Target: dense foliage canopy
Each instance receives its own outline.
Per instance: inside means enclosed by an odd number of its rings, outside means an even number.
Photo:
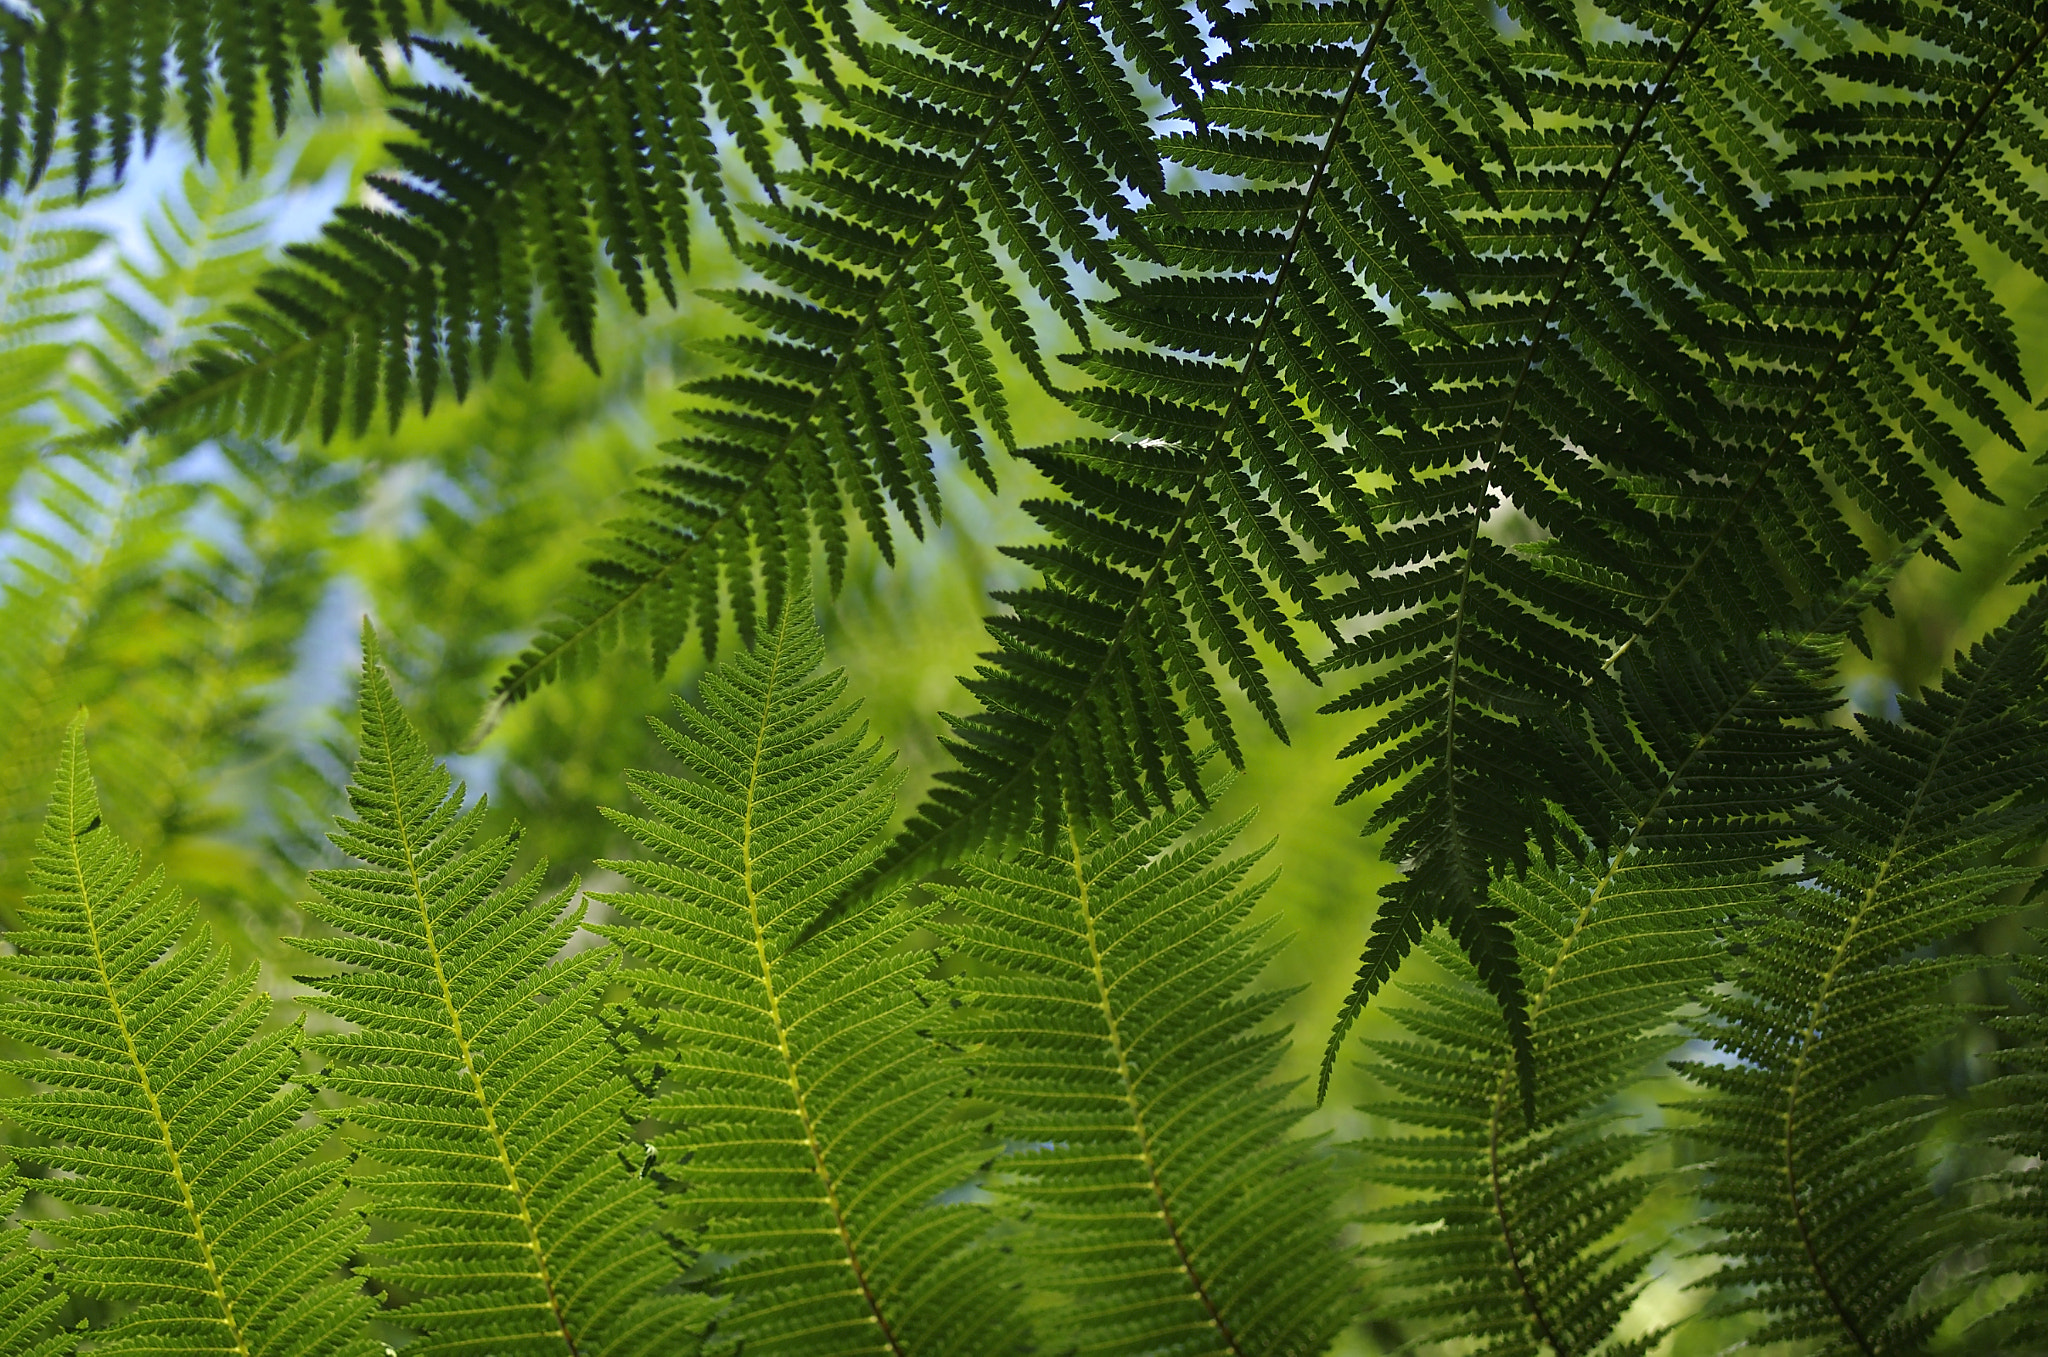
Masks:
[[[2048,1353],[2042,886],[2048,818],[2048,112],[2048,7],[2035,0],[339,0],[42,0],[0,11],[0,490],[0,1149],[0,1347],[25,1353],[1173,1353]]]

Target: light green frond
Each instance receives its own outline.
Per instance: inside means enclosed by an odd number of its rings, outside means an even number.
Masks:
[[[366,1298],[335,1275],[364,1237],[359,1217],[342,1211],[342,1163],[318,1153],[328,1133],[303,1121],[311,1096],[291,1080],[300,1056],[299,1028],[269,1026],[270,1006],[251,971],[233,974],[225,951],[194,930],[194,913],[105,826],[83,748],[82,717],[66,742],[20,925],[10,936],[15,954],[0,960],[0,1032],[40,1053],[10,1062],[11,1071],[41,1088],[7,1103],[4,1111],[30,1137],[20,1156],[53,1171],[38,1184],[70,1212],[39,1224],[54,1239],[64,1284],[77,1295],[126,1303],[113,1326],[95,1335],[95,1351],[111,1357],[188,1353],[240,1357],[370,1357]]]
[[[951,910],[939,926],[977,966],[960,980],[963,1001],[940,1028],[960,1048],[980,1095],[998,1104],[997,1129],[1013,1151],[1001,1162],[1008,1191],[1029,1223],[1017,1246],[1040,1284],[1059,1296],[1045,1320],[1054,1350],[1110,1354],[1311,1354],[1321,1352],[1348,1316],[1352,1276],[1327,1205],[1336,1195],[1333,1167],[1321,1145],[1287,1136],[1301,1112],[1271,1080],[1287,1038],[1264,1025],[1286,995],[1252,987],[1275,946],[1247,918],[1267,883],[1246,881],[1260,855],[1226,856],[1241,823],[1182,842],[1200,812],[1194,807],[1148,819],[1122,814],[1113,834],[1066,831],[1060,851],[977,858],[961,869],[965,885],[942,892]]]
[[[701,1225],[698,1247],[729,1262],[711,1283],[731,1300],[718,1325],[750,1354],[886,1354],[890,1357],[964,1357],[1015,1350],[1024,1336],[1006,1255],[986,1242],[990,1213],[965,1200],[993,1146],[960,1097],[965,1083],[921,1032],[933,1021],[932,999],[918,988],[933,958],[909,939],[929,911],[880,909],[846,919],[797,949],[800,930],[876,857],[893,801],[889,759],[850,722],[841,674],[817,672],[824,655],[807,594],[795,594],[773,632],[702,679],[700,708],[677,702],[678,725],[655,727],[688,776],[640,772],[629,778],[646,814],[610,816],[648,855],[609,864],[636,888],[601,898],[627,920],[602,930],[641,965],[626,971],[648,1039],[643,1061],[660,1084],[652,1115],[667,1128],[655,1141],[663,1171],[684,1186],[679,1208]]]
[[[509,881],[517,834],[480,839],[483,804],[467,807],[398,705],[366,627],[359,756],[349,797],[356,818],[342,820],[333,841],[363,866],[312,873],[309,913],[331,931],[297,945],[346,969],[309,978],[312,1005],[352,1025],[351,1032],[314,1039],[328,1085],[351,1099],[341,1117],[363,1136],[356,1183],[368,1193],[371,1214],[399,1228],[367,1249],[362,1271],[410,1298],[391,1317],[423,1333],[409,1353],[553,1357],[667,1357],[694,1352],[706,1306],[674,1289],[679,1269],[655,1226],[659,1201],[628,1128],[638,1105],[595,1013],[611,974],[606,952],[588,950],[557,960],[583,920],[570,892],[537,901],[542,866]]]
[[[1724,1061],[1685,1065],[1687,1076],[1716,1095],[1687,1104],[1700,1120],[1693,1132],[1713,1147],[1706,1183],[1725,1306],[1762,1317],[1755,1341],[1807,1340],[1824,1352],[1867,1356],[1917,1351],[1943,1317],[1944,1305],[1915,1298],[1915,1289],[1951,1237],[1946,1202],[1930,1192],[1916,1153],[1937,1099],[1886,1095],[1882,1081],[1904,1069],[1958,1018],[1946,985],[1973,958],[1930,951],[1955,933],[2009,909],[2005,894],[2036,875],[2024,862],[2048,812],[2034,792],[2048,776],[2048,730],[2040,705],[2048,677],[2048,594],[2038,594],[2003,628],[1958,661],[1940,689],[1901,699],[1897,721],[1861,716],[1862,737],[1823,808],[1830,825],[1808,857],[1806,880],[1786,886],[1780,906],[1739,932],[1743,953],[1733,984],[1708,994],[1700,1035],[1719,1045]]]
[[[0,1350],[16,1357],[57,1357],[73,1346],[69,1335],[52,1332],[53,1320],[67,1298],[53,1287],[52,1260],[31,1247],[26,1226],[9,1220],[20,1207],[29,1186],[12,1163],[0,1165]]]

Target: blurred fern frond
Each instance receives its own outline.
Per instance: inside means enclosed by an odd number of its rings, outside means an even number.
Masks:
[[[1917,1351],[1945,1315],[1944,1303],[1914,1293],[1953,1236],[1957,1204],[1932,1195],[1917,1158],[1921,1127],[1935,1107],[1927,1096],[1889,1094],[1885,1084],[1956,1021],[1946,983],[1973,959],[1930,950],[1965,927],[2004,911],[2003,894],[2037,876],[2025,860],[2048,811],[2037,792],[2048,772],[2048,726],[2041,705],[2048,665],[2048,594],[2037,594],[1991,637],[1959,658],[1939,689],[1900,699],[1897,720],[1859,715],[1860,737],[1823,809],[1829,823],[1806,858],[1806,879],[1785,886],[1777,908],[1748,923],[1732,983],[1706,992],[1700,1034],[1726,1054],[1724,1062],[1687,1062],[1683,1073],[1713,1095],[1687,1103],[1712,1151],[1705,1183],[1725,1305],[1761,1318],[1753,1341],[1805,1340],[1824,1351],[1863,1354]]]

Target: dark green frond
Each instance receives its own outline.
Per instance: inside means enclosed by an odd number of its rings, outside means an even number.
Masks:
[[[1914,1289],[1949,1238],[1942,1205],[1929,1192],[1915,1153],[1931,1100],[1886,1096],[1883,1084],[1956,1021],[1945,985],[1972,958],[1929,951],[1962,928],[2007,909],[2004,895],[2037,875],[2024,861],[2048,811],[2036,793],[2048,771],[2048,725],[2040,708],[2048,671],[2048,594],[2037,595],[1991,638],[1958,660],[1941,688],[1900,700],[1897,721],[1859,716],[1862,737],[1823,808],[1829,824],[1806,859],[1806,879],[1785,886],[1778,907],[1742,929],[1742,960],[1730,986],[1709,992],[1700,1033],[1726,1053],[1725,1063],[1687,1063],[1686,1075],[1716,1095],[1688,1103],[1712,1152],[1706,1184],[1727,1306],[1763,1316],[1755,1341],[1810,1340],[1827,1352],[1872,1355],[1917,1351],[1944,1315],[1940,1303],[1915,1303]]]
[[[2037,929],[2032,938],[2035,950],[2014,955],[2012,988],[2025,1010],[1992,1019],[1992,1024],[2009,1043],[1997,1056],[2002,1073],[1983,1087],[1981,1094],[1990,1105],[1985,1119],[1993,1133],[1993,1143],[2011,1158],[1993,1211],[2009,1225],[2001,1264],[2027,1276],[2031,1287],[2007,1312],[1988,1316],[1984,1327],[2003,1332],[2017,1351],[2048,1344],[2048,1190],[2044,1190],[2044,1164],[2048,1164],[2048,953],[2040,949],[2048,940]]]
[[[1643,1283],[1647,1254],[1621,1250],[1610,1238],[1655,1184],[1634,1162],[1647,1145],[1616,1122],[1611,1101],[1627,1082],[1679,1044],[1676,1010],[1723,962],[1727,930],[1770,909],[1777,891],[1765,872],[1797,844],[1832,777],[1842,734],[1819,723],[1837,703],[1828,685],[1840,636],[1887,575],[1877,574],[1805,626],[1714,656],[1676,646],[1668,652],[1635,651],[1618,662],[1615,706],[1593,711],[1577,740],[1591,790],[1582,817],[1604,846],[1493,882],[1493,907],[1514,920],[1528,1008],[1534,1120],[1525,1106],[1514,1051],[1499,1014],[1467,983],[1416,987],[1417,1007],[1395,1012],[1414,1039],[1370,1042],[1393,1098],[1366,1109],[1414,1129],[1414,1135],[1368,1143],[1375,1181],[1423,1194],[1377,1213],[1379,1222],[1424,1227],[1377,1248],[1382,1280],[1402,1292],[1381,1311],[1443,1338],[1486,1336],[1502,1354],[1647,1352],[1661,1335],[1615,1341],[1614,1329]],[[1430,944],[1454,975],[1471,971],[1439,940]]]
[[[641,965],[623,972],[648,1041],[638,1063],[659,1086],[650,1113],[664,1128],[654,1141],[661,1171],[683,1189],[677,1204],[701,1228],[691,1242],[725,1264],[711,1282],[728,1299],[717,1328],[751,1353],[958,1357],[1015,1350],[1024,1337],[1006,1253],[988,1241],[989,1212],[963,1200],[994,1147],[963,1101],[965,1079],[942,1062],[928,1035],[932,1000],[919,987],[934,958],[907,939],[930,915],[916,908],[859,915],[796,948],[801,928],[875,858],[892,804],[889,759],[851,723],[841,674],[817,672],[824,656],[807,592],[795,592],[775,628],[701,680],[701,708],[677,702],[678,725],[655,728],[687,775],[630,774],[645,815],[610,814],[648,856],[609,864],[636,888],[601,898],[625,918],[602,931]]]
[[[847,87],[845,105],[813,132],[811,163],[783,181],[789,200],[748,209],[769,240],[744,244],[740,257],[767,286],[719,295],[756,332],[719,347],[734,369],[692,386],[699,403],[682,416],[694,434],[667,446],[572,596],[499,681],[484,724],[563,670],[588,666],[624,637],[643,644],[659,668],[693,628],[712,651],[726,609],[745,644],[822,546],[835,587],[845,564],[849,517],[893,560],[892,513],[917,536],[941,515],[935,460],[950,456],[993,487],[986,436],[1007,448],[1014,440],[994,350],[998,344],[1041,384],[1050,384],[1029,305],[1035,300],[1087,344],[1080,294],[1089,276],[1113,287],[1125,281],[1124,265],[1103,238],[1111,230],[1129,250],[1145,250],[1128,197],[1161,191],[1159,153],[1120,55],[1137,63],[1183,41],[1181,11],[1121,12],[1104,33],[1081,0],[983,6],[971,14],[927,0],[892,7],[896,34],[914,45],[869,44],[866,78]]]
[[[794,83],[805,72],[831,82],[826,25],[857,55],[844,4],[758,6],[750,0],[650,0],[598,5],[455,0],[451,7],[478,35],[472,40],[419,39],[414,43],[461,81],[398,85],[396,117],[413,136],[388,148],[398,167],[371,177],[382,203],[341,208],[318,241],[302,245],[188,364],[122,414],[106,435],[191,426],[273,432],[363,430],[381,405],[394,427],[408,405],[430,410],[444,382],[460,401],[474,381],[489,377],[506,345],[525,370],[537,300],[593,366],[600,251],[637,311],[648,306],[650,285],[674,305],[677,269],[688,270],[692,216],[701,206],[729,236],[734,227],[716,131],[733,136],[756,180],[775,194],[774,148],[754,101],[765,94],[775,114],[773,130],[808,148]]]
[[[367,1192],[372,1214],[400,1228],[364,1250],[363,1272],[410,1298],[389,1316],[423,1335],[407,1352],[519,1354],[523,1357],[663,1357],[694,1352],[709,1307],[676,1289],[678,1265],[655,1227],[660,1200],[629,1129],[640,1104],[595,1013],[612,975],[604,950],[558,959],[583,920],[570,892],[537,900],[541,866],[508,881],[517,835],[480,838],[483,804],[468,807],[396,702],[366,626],[359,755],[348,797],[356,818],[342,820],[333,841],[363,866],[314,872],[308,912],[331,932],[297,941],[302,950],[347,969],[309,977],[310,1003],[354,1028],[310,1043],[325,1062],[324,1081],[351,1100],[340,1117],[363,1136],[354,1181]]]
[[[1337,1178],[1324,1146],[1287,1135],[1301,1113],[1271,1081],[1286,1035],[1264,1026],[1285,995],[1252,987],[1275,945],[1248,918],[1267,881],[1248,879],[1260,855],[1226,856],[1240,824],[1183,841],[1200,813],[1193,807],[1145,819],[1125,812],[1102,834],[1067,828],[1060,852],[977,857],[959,869],[964,885],[941,891],[953,911],[937,925],[977,966],[959,980],[962,1002],[942,1024],[982,1096],[998,1104],[997,1130],[1010,1146],[999,1181],[1029,1222],[1017,1246],[1037,1279],[1059,1297],[1046,1322],[1056,1350],[1128,1354],[1319,1354],[1349,1316],[1352,1274],[1329,1213]]]
[[[6,1114],[30,1136],[18,1155],[51,1171],[37,1184],[70,1212],[38,1223],[54,1240],[66,1288],[77,1295],[128,1303],[116,1323],[95,1335],[95,1351],[110,1354],[217,1354],[236,1357],[369,1357],[368,1299],[336,1275],[365,1237],[360,1218],[341,1209],[343,1162],[318,1154],[326,1128],[304,1123],[311,1095],[291,1081],[300,1058],[300,1028],[267,1026],[271,1008],[251,969],[237,974],[159,873],[142,877],[138,858],[105,826],[83,746],[82,716],[66,742],[11,956],[0,959],[0,1032],[39,1053],[9,1062],[11,1072],[41,1089],[8,1102]]]

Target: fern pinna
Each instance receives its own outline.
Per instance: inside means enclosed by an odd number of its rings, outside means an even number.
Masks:
[[[602,931],[640,965],[624,972],[647,1043],[638,1061],[659,1086],[649,1112],[664,1129],[654,1140],[660,1171],[683,1187],[679,1208],[698,1225],[693,1246],[728,1261],[713,1283],[732,1298],[716,1328],[751,1353],[975,1354],[1011,1351],[1022,1337],[1012,1275],[1000,1250],[983,1242],[991,1223],[985,1208],[946,1199],[971,1185],[995,1148],[960,1096],[964,1082],[925,1036],[931,999],[917,985],[933,958],[906,940],[930,911],[908,908],[855,917],[795,950],[802,927],[875,856],[888,818],[895,777],[841,702],[843,676],[817,672],[824,650],[801,593],[758,647],[704,676],[700,708],[677,702],[678,725],[655,728],[688,777],[639,771],[629,780],[646,813],[610,816],[648,855],[610,863],[635,889],[600,897],[624,918]]]
[[[595,1013],[610,974],[608,954],[589,950],[556,960],[582,921],[568,896],[537,898],[542,866],[509,879],[518,835],[481,836],[482,802],[469,807],[398,706],[367,627],[361,697],[361,746],[349,795],[354,818],[342,820],[333,841],[362,866],[314,872],[308,913],[328,931],[298,940],[300,949],[343,968],[309,977],[310,1003],[354,1029],[311,1039],[326,1084],[350,1100],[340,1117],[361,1135],[355,1182],[367,1192],[371,1216],[400,1228],[366,1248],[361,1271],[407,1298],[389,1317],[422,1333],[408,1352],[534,1354],[574,1357],[691,1352],[703,1321],[702,1301],[676,1292],[677,1261],[655,1227],[659,1204],[627,1125],[638,1100]]]
[[[53,1238],[65,1287],[75,1295],[124,1303],[115,1324],[96,1336],[95,1350],[111,1354],[185,1353],[243,1357],[369,1357],[377,1351],[365,1328],[371,1300],[336,1275],[365,1238],[361,1217],[343,1208],[342,1161],[315,1155],[325,1133],[304,1118],[312,1095],[298,1082],[299,1027],[267,1026],[271,1006],[251,970],[232,972],[225,949],[194,929],[194,911],[105,826],[85,753],[82,716],[67,736],[11,954],[0,959],[0,1032],[39,1053],[12,1060],[9,1069],[40,1088],[5,1104],[5,1115],[29,1135],[17,1157],[48,1170],[36,1184],[71,1212],[36,1224]]]
[[[2006,625],[1958,660],[1939,689],[1900,698],[1897,720],[1860,716],[1861,737],[1823,808],[1829,822],[1806,860],[1807,880],[1785,886],[1772,908],[1748,923],[1733,985],[1706,992],[1700,1032],[1729,1059],[1685,1064],[1686,1076],[1715,1095],[1687,1103],[1710,1154],[1704,1191],[1728,1264],[1720,1276],[1727,1304],[1760,1318],[1752,1341],[1806,1340],[1824,1352],[1872,1356],[1919,1351],[1953,1302],[1914,1294],[1952,1234],[1958,1202],[1929,1194],[1918,1157],[1922,1128],[1938,1106],[1929,1096],[1889,1096],[1885,1084],[1956,1022],[1947,985],[1973,958],[1929,951],[1961,930],[2010,909],[2006,894],[2039,875],[2029,861],[2048,811],[2039,793],[2048,774],[2048,725],[2041,705],[2048,664],[2048,594],[2036,594]]]
[[[718,293],[751,332],[712,347],[734,370],[691,383],[690,435],[667,446],[560,611],[498,681],[490,716],[627,634],[643,641],[656,664],[665,663],[693,627],[709,649],[718,639],[722,593],[742,640],[751,637],[758,606],[776,618],[788,578],[804,573],[813,544],[821,545],[835,586],[846,562],[850,517],[893,559],[892,513],[917,536],[942,513],[931,434],[954,459],[994,486],[984,428],[1006,449],[1013,436],[993,351],[999,346],[1041,383],[1049,383],[1029,306],[1035,299],[1085,344],[1088,328],[1079,297],[1091,279],[1119,285],[1126,268],[1097,223],[1135,229],[1127,195],[1159,189],[1162,174],[1135,88],[1120,57],[1185,101],[1193,86],[1170,77],[1200,45],[1185,11],[1121,0],[958,6],[920,0],[890,7],[896,42],[873,41],[863,49],[866,71],[810,136],[811,163],[782,181],[793,201],[747,209],[771,239],[744,241],[739,256],[766,286]]]
[[[1112,829],[1091,834],[1068,826],[1057,849],[971,859],[942,895],[953,911],[937,925],[977,966],[960,977],[960,1003],[940,1029],[959,1047],[979,1095],[997,1104],[997,1129],[1013,1150],[1000,1162],[1002,1191],[1029,1215],[1018,1246],[1037,1283],[1058,1297],[1041,1324],[1054,1350],[1130,1354],[1308,1354],[1322,1351],[1345,1320],[1352,1280],[1329,1207],[1338,1180],[1323,1146],[1287,1135],[1300,1113],[1271,1081],[1286,1035],[1264,1025],[1287,995],[1250,987],[1275,949],[1265,926],[1247,922],[1267,880],[1250,880],[1258,855],[1228,856],[1240,823],[1182,841],[1201,813],[1195,805],[1145,819],[1125,808]]]

